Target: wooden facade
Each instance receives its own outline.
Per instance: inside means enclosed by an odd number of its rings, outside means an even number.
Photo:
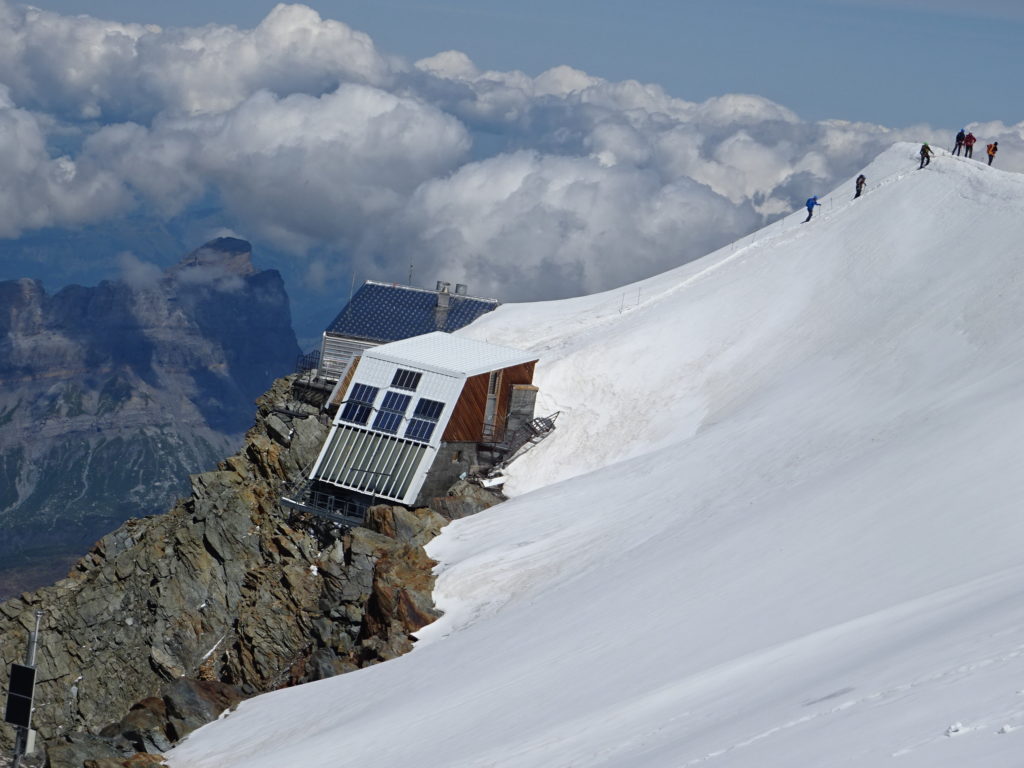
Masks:
[[[442,438],[444,442],[501,442],[504,438],[504,429],[507,419],[513,384],[532,384],[536,360],[467,378],[458,401]],[[485,425],[487,419],[489,398],[493,399],[490,422],[493,426],[492,434],[486,434]],[[491,375],[495,377],[493,394],[491,390]]]
[[[339,407],[342,402],[350,384],[361,357],[357,355],[352,361],[343,377],[335,387],[329,406],[335,410]]]

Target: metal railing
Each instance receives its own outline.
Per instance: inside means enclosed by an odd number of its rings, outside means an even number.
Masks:
[[[319,349],[315,349],[308,353],[302,354],[297,357],[296,364],[296,372],[306,372],[318,368],[320,363],[320,357],[321,353]]]
[[[281,501],[283,506],[296,510],[306,512],[342,525],[352,527],[365,524],[367,510],[373,505],[327,491],[321,490],[316,481],[308,479],[296,486],[293,491],[282,496]]]

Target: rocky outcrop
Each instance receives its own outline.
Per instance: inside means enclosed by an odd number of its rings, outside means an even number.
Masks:
[[[164,512],[176,497],[188,494],[187,475],[208,468],[239,446],[251,421],[253,402],[276,378],[292,370],[299,350],[292,330],[288,299],[278,273],[254,270],[248,242],[223,237],[206,245],[166,272],[140,263],[120,281],[106,281],[95,287],[70,286],[51,296],[34,280],[0,281],[0,506],[0,598],[61,577],[94,541],[129,517]]]
[[[411,633],[437,618],[431,597],[433,564],[422,548],[450,519],[434,509],[372,508],[365,528],[343,530],[318,520],[285,516],[278,503],[283,487],[298,480],[315,457],[327,432],[315,409],[292,398],[291,380],[281,380],[259,400],[256,425],[247,433],[243,449],[210,472],[192,476],[192,493],[165,515],[130,521],[98,542],[66,580],[0,605],[0,664],[20,659],[35,610],[45,610],[39,646],[37,708],[33,719],[55,768],[77,768],[87,753],[91,759],[127,759],[134,751],[158,752],[244,696],[334,675],[399,656],[412,648]],[[497,500],[490,494],[476,502],[478,509]],[[0,739],[7,742],[13,734],[4,726]]]

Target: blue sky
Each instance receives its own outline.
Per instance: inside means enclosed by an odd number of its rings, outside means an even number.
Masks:
[[[831,118],[874,122],[899,127],[922,122],[954,129],[972,120],[1017,123],[1024,117],[1020,39],[1024,38],[1024,4],[1016,0],[983,0],[971,3],[948,0],[737,0],[725,3],[657,0],[631,4],[616,0],[523,0],[513,3],[490,0],[441,0],[437,2],[399,2],[384,0],[311,0],[307,5],[370,34],[381,49],[415,60],[449,48],[464,51],[483,69],[521,70],[534,75],[552,66],[565,63],[610,80],[634,79],[661,84],[674,96],[696,101],[729,92],[754,93],[781,103],[808,120]],[[174,3],[140,3],[127,0],[44,0],[36,5],[63,13],[85,13],[125,21],[141,21],[169,25],[199,25],[211,22],[253,26],[276,4],[270,0],[221,1],[179,0]]]

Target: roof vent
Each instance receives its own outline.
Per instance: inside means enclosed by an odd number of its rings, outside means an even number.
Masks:
[[[450,283],[438,280],[436,283],[436,288],[435,290],[439,292],[443,291],[447,292],[450,287]]]
[[[460,295],[464,296],[468,294],[467,293],[468,288],[466,284],[457,283],[455,290],[456,295]]]

